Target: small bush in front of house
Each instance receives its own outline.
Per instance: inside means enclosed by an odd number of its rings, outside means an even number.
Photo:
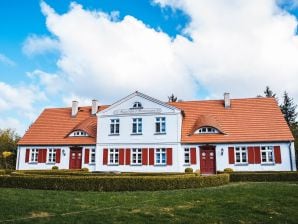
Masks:
[[[53,165],[52,170],[58,170],[60,168],[58,166],[54,166]]]
[[[0,170],[0,175],[5,175],[6,174],[5,170],[1,169]]]
[[[129,191],[144,190],[148,191],[163,190],[172,190],[176,189],[197,188],[223,185],[229,183],[229,174],[219,174],[221,175],[205,176],[184,175],[174,176],[43,176],[39,175],[7,176],[0,176],[0,187],[26,188],[31,189],[60,190],[89,191]]]
[[[193,169],[189,167],[187,168],[185,168],[185,173],[193,173]]]
[[[226,173],[233,173],[235,171],[231,168],[225,168],[224,171]]]
[[[84,172],[89,172],[89,169],[87,168],[82,168],[81,171]]]
[[[298,172],[267,172],[269,173],[261,172],[236,172],[230,174],[230,180],[231,182],[246,181],[256,182],[273,181],[298,181]]]

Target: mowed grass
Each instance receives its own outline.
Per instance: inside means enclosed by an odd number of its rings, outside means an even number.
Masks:
[[[14,189],[0,188],[0,223],[298,223],[298,182],[292,183],[233,183],[225,186],[199,189],[178,190],[172,191],[142,192],[81,192]]]

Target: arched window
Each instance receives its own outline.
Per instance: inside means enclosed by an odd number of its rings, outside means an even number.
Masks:
[[[79,130],[75,130],[77,131],[73,131],[69,136],[76,137],[89,136],[85,131]]]
[[[219,133],[219,132],[216,128],[208,126],[203,126],[205,127],[202,127],[195,131],[195,134],[208,134],[212,133],[211,134],[215,133]]]
[[[142,109],[143,108],[141,103],[139,102],[134,102],[133,107],[131,108],[136,109]]]

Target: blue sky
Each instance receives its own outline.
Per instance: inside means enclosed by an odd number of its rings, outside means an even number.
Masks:
[[[286,89],[297,101],[298,93],[295,83],[298,72],[297,60],[298,56],[297,23],[297,1],[281,0],[250,1],[156,0],[90,0],[64,1],[48,0],[44,1],[30,0],[23,1],[11,0],[0,2],[0,128],[15,128],[21,135],[45,107],[54,107],[69,106],[72,99],[80,100],[80,105],[91,104],[91,99],[96,98],[102,103],[111,103],[129,94],[133,91],[138,90],[163,100],[173,93],[184,100],[221,98],[224,91],[231,92],[232,97],[254,97],[262,92],[267,84],[280,95]]]

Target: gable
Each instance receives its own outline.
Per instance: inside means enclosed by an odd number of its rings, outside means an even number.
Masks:
[[[99,116],[123,116],[149,114],[170,114],[181,113],[180,109],[177,108],[167,104],[163,102],[146,95],[139,92],[133,92],[135,93],[131,94],[124,98],[116,102],[106,109],[100,112],[99,111]]]

